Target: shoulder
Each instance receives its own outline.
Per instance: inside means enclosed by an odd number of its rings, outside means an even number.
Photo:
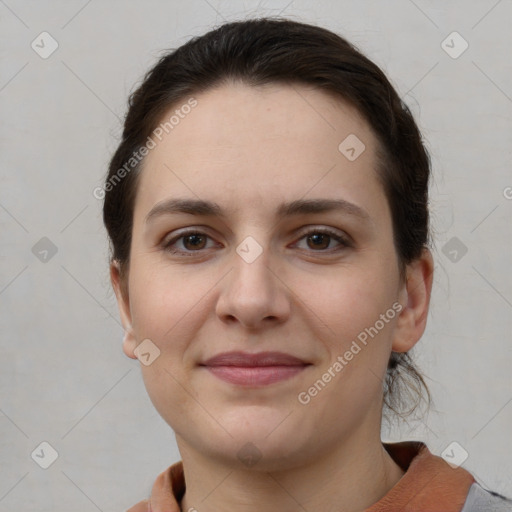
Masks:
[[[481,485],[476,482],[474,482],[470,488],[465,504],[461,512],[512,512],[512,500],[509,499],[495,492],[484,489]]]

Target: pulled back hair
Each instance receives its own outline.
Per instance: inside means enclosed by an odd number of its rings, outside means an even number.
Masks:
[[[130,96],[121,141],[110,162],[104,190],[103,220],[110,240],[111,261],[119,265],[122,286],[126,294],[130,257],[134,206],[143,159],[119,180],[120,171],[145,143],[169,109],[200,93],[232,81],[239,81],[250,86],[258,86],[267,84],[308,85],[346,101],[357,109],[373,130],[377,140],[377,176],[383,187],[391,211],[394,241],[401,279],[405,279],[405,266],[419,257],[430,244],[428,198],[430,158],[412,114],[379,67],[366,57],[348,41],[329,30],[313,25],[276,17],[266,17],[226,23],[202,35],[193,38],[175,50],[167,51],[145,75],[142,82]],[[383,388],[384,415],[387,419],[386,407],[402,418],[414,412],[426,393],[428,407],[431,403],[431,396],[427,386],[408,353],[391,352]],[[401,411],[410,401],[413,406],[406,411]]]

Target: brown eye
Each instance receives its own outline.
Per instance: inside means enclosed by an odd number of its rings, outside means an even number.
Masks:
[[[311,241],[313,245],[313,248],[318,249],[326,249],[329,245],[330,239],[330,235],[326,235],[325,233],[315,233],[317,234],[308,235],[308,241]]]
[[[205,244],[200,241],[205,241],[207,237],[206,237],[201,234],[197,233],[195,234],[191,234],[183,236],[184,246],[187,248],[198,249],[202,249],[204,245]],[[187,241],[190,242],[190,246],[188,248],[187,245]]]
[[[163,246],[164,250],[174,254],[180,254],[191,255],[189,253],[198,252],[205,249],[206,240],[210,237],[204,233],[197,231],[188,231],[180,234],[179,236],[175,237],[167,242],[164,242]],[[183,248],[173,248],[181,239]]]
[[[318,252],[331,252],[328,248],[332,241],[333,240],[338,242],[338,247],[331,248],[332,251],[340,250],[347,247],[351,246],[348,240],[340,234],[338,232],[323,228],[316,228],[305,233],[300,239],[306,238],[308,249]]]
[[[300,240],[307,239],[307,250],[312,250],[313,252],[326,253],[338,251],[351,246],[350,241],[336,231],[324,228],[317,228],[308,231],[303,234]],[[206,246],[209,236],[203,232],[191,230],[187,232],[183,232],[179,235],[166,242],[164,242],[162,246],[164,250],[172,254],[187,256],[194,256],[194,253],[200,253],[207,248]],[[338,242],[338,247],[333,247],[329,248],[333,241]],[[181,247],[176,247],[181,240]]]

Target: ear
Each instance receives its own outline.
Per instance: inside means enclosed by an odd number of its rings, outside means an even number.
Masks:
[[[405,352],[409,350],[419,341],[425,330],[428,315],[431,293],[433,278],[433,272],[434,268],[432,254],[428,248],[424,248],[421,257],[408,264],[406,270],[406,278],[400,289],[399,296],[399,301],[403,308],[399,314],[393,339],[392,351],[399,352]]]
[[[137,356],[133,353],[138,344],[133,332],[132,321],[129,302],[127,283],[123,283],[121,278],[119,262],[115,260],[110,265],[110,273],[111,283],[115,293],[122,323],[125,332],[123,342],[123,352],[129,357],[133,359],[137,359]]]

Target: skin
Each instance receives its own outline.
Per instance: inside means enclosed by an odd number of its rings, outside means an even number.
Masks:
[[[381,444],[382,385],[391,351],[403,352],[411,349],[424,333],[432,285],[433,261],[429,250],[407,267],[407,280],[400,281],[389,206],[375,170],[377,141],[370,127],[354,108],[337,98],[305,86],[271,85],[257,88],[233,82],[195,96],[199,104],[147,155],[135,204],[130,269],[124,284],[115,261],[111,266],[111,278],[126,332],[122,350],[131,359],[141,341],[149,338],[161,353],[150,365],[140,364],[146,388],[155,408],[174,431],[183,463],[187,488],[181,510],[218,511],[297,511],[301,506],[310,511],[361,511],[381,499],[404,474]],[[197,364],[214,355],[231,349],[252,352],[278,350],[300,357],[312,364],[295,377],[260,388],[245,388],[224,382]],[[298,401],[298,393],[308,390],[365,329],[373,325],[396,301],[404,308],[305,406]],[[304,198],[346,199],[367,211],[367,220],[338,211],[279,219],[274,213],[279,203]],[[225,219],[182,214],[166,215],[145,226],[145,217],[158,202],[175,197],[210,200],[231,211]],[[192,255],[170,254],[162,246],[186,227],[196,228],[209,237],[198,242],[183,237],[173,246]],[[349,161],[337,147],[352,132],[367,146],[357,160]],[[264,252],[249,264],[235,250],[248,235],[255,239]],[[348,247],[328,237],[316,242],[307,237],[323,226],[350,237]],[[245,465],[238,457],[239,450],[250,441],[262,456],[254,466]],[[164,501],[152,503],[153,511],[164,510]]]

